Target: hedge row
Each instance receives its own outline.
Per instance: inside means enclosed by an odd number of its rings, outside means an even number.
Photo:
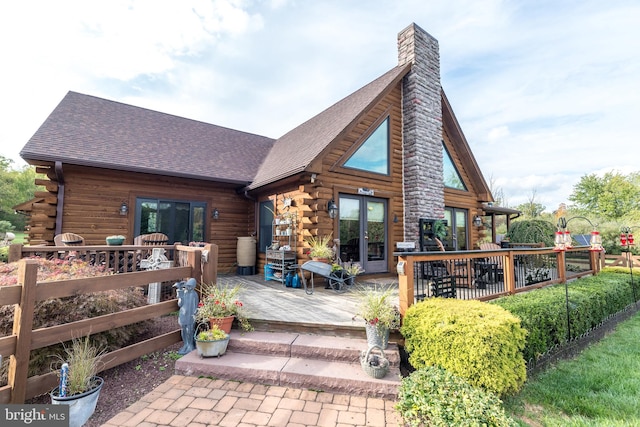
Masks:
[[[559,284],[529,292],[501,298],[491,302],[507,310],[519,318],[522,326],[528,332],[523,353],[526,360],[534,360],[555,346],[564,342],[569,338],[568,325],[570,326],[572,338],[582,335],[602,322],[609,316],[620,311],[633,302],[633,295],[629,270],[610,268],[605,268],[596,276],[584,277],[568,283],[569,323],[567,323],[567,305],[565,285]]]

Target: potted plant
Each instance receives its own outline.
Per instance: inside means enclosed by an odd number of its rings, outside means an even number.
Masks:
[[[213,325],[210,329],[202,331],[196,334],[195,339],[197,352],[200,357],[219,357],[225,354],[229,342],[230,336],[216,325]]]
[[[365,321],[365,327],[368,343],[370,347],[376,345],[384,349],[388,347],[389,330],[400,326],[400,315],[398,310],[392,301],[392,288],[381,289],[377,287],[367,287],[360,291],[359,300],[356,314],[353,318],[360,317]]]
[[[247,317],[246,317],[244,304],[239,298],[239,294],[242,288],[238,285],[233,287],[226,287],[215,284],[211,284],[203,287],[200,292],[201,297],[196,314],[196,320],[200,323],[209,323],[211,326],[216,325],[226,333],[230,333],[231,327],[234,319],[237,319],[239,324],[243,330],[248,331],[252,329]]]
[[[353,285],[355,280],[355,277],[360,274],[364,273],[365,271],[359,263],[355,262],[348,262],[343,265],[343,267],[345,271],[349,276],[349,285]]]
[[[107,245],[112,246],[119,246],[123,244],[125,239],[125,236],[121,235],[113,235],[111,236],[107,236],[105,240],[106,240]]]
[[[88,336],[82,339],[73,339],[71,345],[64,347],[64,354],[58,357],[61,363],[59,374],[60,379],[59,384],[50,394],[52,404],[56,405],[65,404],[69,406],[70,427],[84,425],[94,412],[103,383],[103,379],[97,376],[101,365],[101,357],[103,353],[100,349],[92,345]]]
[[[332,248],[327,245],[331,242],[331,234],[327,235],[321,236],[313,236],[305,240],[310,247],[309,255],[313,260],[317,261],[328,262],[333,259],[334,253]]]

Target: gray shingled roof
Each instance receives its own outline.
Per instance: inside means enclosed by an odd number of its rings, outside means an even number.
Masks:
[[[362,115],[410,70],[410,65],[395,67],[375,80],[338,102],[278,139],[260,168],[249,188],[253,189],[303,171],[308,167],[310,163],[320,155],[325,148]]]
[[[73,92],[69,92],[19,153],[26,160],[55,161],[72,164],[200,179],[233,183],[245,185],[251,182],[257,170],[274,143],[273,139],[103,99]]]
[[[20,153],[25,160],[40,161],[60,161],[64,163],[113,169],[236,183],[253,189],[303,171],[343,132],[359,118],[410,70],[410,66],[396,67],[276,140],[256,135],[73,92],[69,92],[25,146]]]

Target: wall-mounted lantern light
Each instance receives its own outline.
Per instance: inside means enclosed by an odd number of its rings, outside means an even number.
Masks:
[[[219,210],[217,208],[213,208],[211,216],[212,216],[212,219],[217,220],[219,219]]]
[[[124,216],[127,215],[129,209],[127,204],[124,200],[121,204],[119,211],[120,215]]]
[[[472,222],[475,227],[481,227],[483,224],[482,219],[480,215],[475,215]]]
[[[334,200],[332,199],[328,202],[327,209],[327,210],[331,219],[333,219],[337,217],[338,213],[338,208]]]

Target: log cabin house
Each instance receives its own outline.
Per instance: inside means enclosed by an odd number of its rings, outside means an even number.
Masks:
[[[473,249],[488,230],[474,217],[492,218],[491,194],[440,84],[438,41],[413,23],[398,35],[398,65],[276,140],[78,93],[69,92],[24,147],[20,155],[46,177],[37,181],[45,190],[37,193],[30,213],[29,238],[30,244],[53,244],[55,234],[73,232],[83,236],[87,244],[103,244],[107,235],[123,234],[130,245],[135,236],[152,232],[166,233],[171,242],[213,242],[219,246],[219,271],[232,273],[238,264],[238,238],[254,237],[256,273],[265,265],[265,253],[276,242],[289,245],[300,263],[307,259],[307,237],[330,235],[339,241],[342,261],[358,261],[368,274],[393,272],[395,268],[393,253],[398,242],[420,242],[420,220],[446,219],[448,233],[445,243],[448,249]],[[284,232],[274,227],[274,217],[282,214],[295,218],[293,231]]]

